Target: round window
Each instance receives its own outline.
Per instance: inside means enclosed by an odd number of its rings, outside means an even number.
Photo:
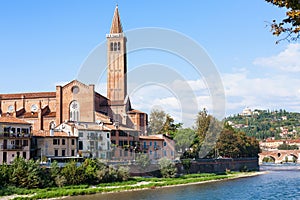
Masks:
[[[73,86],[71,90],[73,94],[77,94],[79,91],[79,87],[77,86]]]
[[[35,104],[34,103],[31,107],[31,112],[36,112],[38,109],[37,105]]]
[[[8,112],[10,112],[10,113],[14,111],[14,106],[13,105],[9,105],[8,108]]]

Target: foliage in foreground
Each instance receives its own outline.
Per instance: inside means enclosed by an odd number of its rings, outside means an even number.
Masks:
[[[300,38],[300,1],[298,0],[264,0],[280,8],[286,8],[286,18],[281,20],[283,21],[277,23],[275,19],[271,24],[271,31],[273,35],[278,36],[286,33],[285,37],[277,41],[276,43],[280,42],[281,40],[296,41]]]
[[[129,168],[123,167],[115,168],[111,166],[107,166],[97,160],[90,159],[86,159],[83,163],[79,165],[74,161],[68,162],[64,168],[59,168],[57,163],[53,162],[50,169],[45,168],[41,168],[38,161],[31,160],[27,161],[23,158],[16,158],[11,165],[4,164],[0,166],[0,188],[9,188],[13,186],[21,188],[26,188],[28,189],[33,188],[62,187],[68,185],[76,185],[85,184],[89,185],[103,183],[118,181],[127,181],[129,178]],[[0,190],[0,196],[5,194],[5,190]]]
[[[170,160],[166,158],[161,158],[158,163],[160,168],[160,170],[162,177],[166,178],[170,178],[170,177],[172,178],[176,176],[177,169],[174,163]]]

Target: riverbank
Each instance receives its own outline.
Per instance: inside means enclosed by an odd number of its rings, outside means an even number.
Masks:
[[[16,188],[10,188],[11,190],[15,189],[15,193],[8,194],[8,195],[0,198],[1,200],[18,199],[16,200],[25,199],[34,199],[57,198],[66,197],[70,196],[87,195],[99,193],[105,193],[120,192],[142,190],[146,190],[160,188],[180,186],[196,184],[202,184],[206,183],[219,181],[224,180],[230,180],[239,178],[243,178],[260,175],[265,172],[232,172],[234,173],[222,174],[194,174],[186,175],[176,178],[147,178],[137,177],[133,178],[129,181],[100,184],[96,186],[81,185],[77,186],[68,186],[60,188],[50,188],[29,190]]]

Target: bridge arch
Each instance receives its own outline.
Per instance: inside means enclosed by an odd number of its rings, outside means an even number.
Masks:
[[[287,153],[286,160],[288,162],[297,162],[298,158],[299,157],[292,153],[288,154]]]
[[[261,162],[275,163],[276,159],[274,156],[270,155],[265,155],[267,156],[263,156],[261,160],[263,161]]]
[[[294,162],[300,163],[300,150],[278,150],[274,151],[267,151],[260,153],[259,154],[259,162],[260,164],[266,161],[271,162],[277,163]]]

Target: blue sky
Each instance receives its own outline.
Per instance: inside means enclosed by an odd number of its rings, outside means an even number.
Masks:
[[[157,0],[147,1],[129,0],[109,1],[87,0],[49,0],[45,1],[33,0],[22,1],[12,0],[0,0],[0,22],[1,26],[0,49],[0,64],[1,68],[0,93],[7,93],[41,91],[54,91],[56,84],[65,83],[76,78],[82,64],[89,54],[96,46],[105,41],[105,36],[109,31],[114,9],[117,1],[119,7],[122,24],[124,30],[147,27],[158,27],[174,30],[187,36],[203,47],[215,64],[223,81],[226,98],[226,115],[239,112],[247,106],[251,108],[274,109],[282,108],[292,111],[300,112],[300,81],[298,80],[300,69],[299,63],[300,45],[283,42],[275,44],[276,39],[265,26],[267,21],[284,17],[284,10],[275,7],[262,0],[242,1],[238,0],[218,1],[203,1],[193,0],[187,1],[171,0],[161,1]],[[151,62],[167,64],[183,75],[196,91],[203,86],[203,78],[197,77],[179,60],[161,52],[146,51],[128,55],[128,70],[138,65]],[[150,87],[131,95],[133,104],[138,109],[149,111],[153,106],[154,102],[162,107],[179,121],[178,101],[170,93],[155,87]],[[204,107],[210,108],[209,92],[197,91],[199,108]],[[99,92],[105,93],[105,86],[98,86]],[[148,94],[157,90],[156,96]],[[143,101],[136,100],[143,96]]]

